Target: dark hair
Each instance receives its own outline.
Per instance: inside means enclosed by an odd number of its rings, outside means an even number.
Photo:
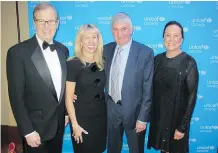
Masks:
[[[172,25],[176,25],[181,29],[181,33],[183,40],[184,38],[184,33],[182,25],[178,22],[176,21],[169,21],[165,26],[163,32],[163,36],[164,38],[165,31],[168,26]]]

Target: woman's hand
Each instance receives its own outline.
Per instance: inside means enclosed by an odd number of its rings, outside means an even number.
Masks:
[[[73,127],[73,135],[71,136],[73,136],[75,141],[78,143],[82,142],[81,143],[83,142],[82,133],[87,134],[88,134],[88,132],[78,125],[74,126]]]
[[[179,132],[176,128],[174,135],[174,139],[178,140],[183,138],[185,134],[186,133],[183,133]]]

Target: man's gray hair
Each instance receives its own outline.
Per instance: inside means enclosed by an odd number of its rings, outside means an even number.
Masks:
[[[49,3],[45,2],[43,2],[39,3],[34,9],[33,13],[33,17],[34,21],[36,18],[35,17],[35,13],[38,11],[43,10],[48,8],[52,8],[56,13],[56,18],[58,21],[58,15],[57,11],[55,7]]]
[[[127,23],[126,22],[130,24],[131,27],[133,27],[132,21],[129,15],[123,12],[121,12],[117,13],[114,17],[113,15],[112,22],[112,27],[114,23],[125,23],[123,22]]]

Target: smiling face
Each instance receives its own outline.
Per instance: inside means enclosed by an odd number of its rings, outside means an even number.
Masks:
[[[58,26],[57,15],[54,9],[50,7],[48,7],[48,8],[36,11],[34,15],[35,21],[34,20],[34,25],[36,30],[37,36],[43,41],[47,41],[48,43],[52,41],[55,34]],[[46,22],[43,24],[44,21],[48,21]]]
[[[112,25],[112,29],[113,35],[115,40],[118,45],[122,46],[126,44],[130,41],[132,32],[133,32],[133,30],[130,24],[131,23],[125,22],[116,22]]]
[[[87,53],[91,54],[95,53],[95,52],[97,49],[99,43],[98,34],[95,30],[90,29],[86,31],[85,32],[81,39],[81,46],[83,53]]]
[[[166,29],[164,35],[164,44],[168,52],[169,51],[180,51],[180,47],[183,41],[181,29],[179,26],[175,25],[169,25]]]

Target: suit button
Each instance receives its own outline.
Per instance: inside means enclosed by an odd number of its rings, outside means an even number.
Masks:
[[[121,100],[120,100],[115,104],[122,105]]]
[[[165,142],[167,140],[164,139],[161,141]]]
[[[169,128],[166,128],[166,130],[169,130]]]

